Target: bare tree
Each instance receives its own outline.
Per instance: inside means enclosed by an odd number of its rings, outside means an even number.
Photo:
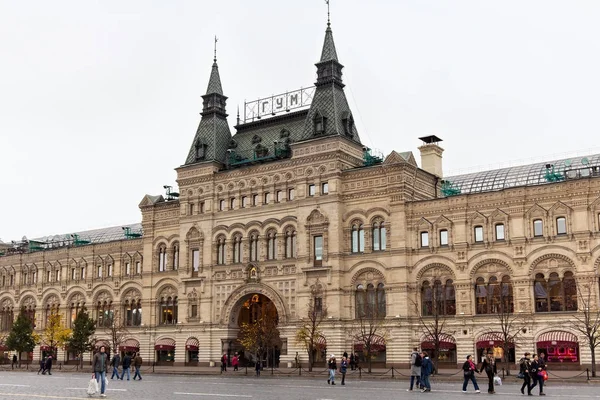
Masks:
[[[117,354],[120,346],[130,335],[128,328],[123,319],[119,310],[115,310],[109,315],[104,318],[102,322],[101,327],[104,331],[109,337],[111,348],[111,354]]]
[[[377,304],[368,303],[362,305],[357,310],[357,324],[352,331],[352,336],[354,344],[362,347],[365,358],[368,364],[368,373],[372,373],[372,361],[384,347],[390,336],[390,332],[385,323],[384,313],[380,311]]]
[[[598,308],[596,300],[593,294],[592,284],[588,283],[587,284],[579,285],[577,290],[578,308],[577,314],[573,315],[570,323],[570,327],[582,335],[585,343],[589,347],[591,355],[592,371],[592,376],[596,378],[596,349],[600,344],[600,309]]]
[[[308,307],[307,318],[302,320],[301,324],[296,334],[296,340],[301,343],[302,347],[307,351],[308,357],[308,368],[311,372],[313,365],[315,352],[319,350],[319,340],[323,337],[323,333],[320,327],[327,313],[327,308],[321,303],[321,298],[311,297]]]

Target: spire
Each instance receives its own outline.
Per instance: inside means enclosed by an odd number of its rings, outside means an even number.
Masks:
[[[222,95],[223,93],[218,68],[216,55],[218,38],[215,35],[214,44],[214,56],[211,74],[210,77],[207,89],[206,94],[218,94]]]
[[[328,9],[328,16],[326,33],[322,51],[320,62],[333,61],[338,61],[337,56],[336,50],[334,42],[331,28],[329,6],[329,0],[326,0],[327,5]]]

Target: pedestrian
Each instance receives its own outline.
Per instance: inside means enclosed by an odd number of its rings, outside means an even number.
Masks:
[[[520,367],[520,373],[523,377],[524,381],[521,389],[521,393],[524,394],[524,389],[527,388],[528,395],[531,395],[531,377],[530,373],[531,369],[530,354],[529,352],[525,352],[523,358],[519,361]]]
[[[120,363],[120,355],[117,353],[115,353],[111,362],[111,365],[113,368],[111,379],[112,380],[116,376],[118,380],[119,378],[119,370],[118,370]]]
[[[539,390],[539,395],[541,396],[545,396],[545,393],[543,391],[544,379],[544,375],[548,374],[547,373],[546,370],[546,366],[545,355],[542,351],[539,355],[538,362],[538,373],[537,371]]]
[[[53,358],[52,355],[49,355],[46,360],[45,367],[45,373],[46,371],[48,375],[52,375],[51,372],[53,362]],[[44,375],[44,372],[43,373]]]
[[[422,359],[421,372],[421,384],[422,388],[421,392],[431,392],[431,386],[429,381],[429,377],[433,371],[433,364],[429,357],[427,352],[423,351],[421,354]]]
[[[227,372],[227,354],[225,353],[223,353],[223,355],[221,359],[221,372]]]
[[[236,352],[233,357],[232,362],[233,369],[234,371],[238,371],[239,359],[238,353]]]
[[[467,387],[469,380],[472,381],[476,393],[480,393],[480,391],[475,377],[475,373],[477,369],[472,359],[472,355],[467,355],[467,359],[463,365],[464,378],[462,390],[463,394],[467,392]]]
[[[123,360],[123,368],[120,380],[124,380],[123,379],[126,373],[128,382],[130,379],[130,377],[131,356],[127,353],[126,353]]]
[[[46,358],[45,356],[41,358],[39,364],[40,367],[38,371],[38,375],[41,371],[44,376],[45,374]]]
[[[105,352],[105,347],[101,346],[99,352],[94,355],[93,360],[93,366],[96,380],[100,386],[100,397],[106,397],[105,393],[106,385],[106,374],[108,363],[107,355]]]
[[[260,361],[257,356],[257,359],[255,363],[256,378],[260,376],[260,372],[261,368]]]
[[[350,366],[351,370],[354,370],[355,368],[355,357],[354,353],[351,353],[350,358]]]
[[[415,379],[417,388],[418,390],[421,386],[421,373],[422,359],[421,355],[418,351],[417,347],[414,347],[411,356],[410,364],[411,368],[410,385],[409,389],[406,391],[411,391],[413,390]]]
[[[342,357],[342,358],[346,358],[347,360],[348,356],[348,353],[345,351],[344,350]]]
[[[143,380],[142,379],[140,372],[140,369],[142,365],[142,359],[138,352],[134,359],[135,374],[134,375],[133,380],[136,380],[136,377],[140,378],[139,379],[139,380]]]
[[[494,377],[497,372],[496,362],[492,351],[489,351],[482,364],[481,370],[485,372],[488,378],[488,394],[495,394],[494,385]]]
[[[328,359],[329,378],[327,381],[328,384],[335,385],[335,373],[337,369],[337,364],[336,359],[334,354],[331,354],[329,360]]]
[[[342,359],[340,369],[340,371],[342,375],[341,385],[345,385],[345,378],[347,370],[348,364],[348,360],[347,356],[344,356]]]
[[[13,354],[12,361],[12,369],[14,369],[16,364],[17,364],[18,361],[17,358],[16,354]]]
[[[538,381],[538,377],[539,359],[537,354],[533,354],[530,364],[530,373],[532,384],[530,385],[529,392],[531,392],[536,385],[537,387]]]

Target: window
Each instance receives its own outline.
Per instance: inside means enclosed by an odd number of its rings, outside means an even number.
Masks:
[[[322,313],[323,309],[323,304],[322,297],[314,297],[314,306],[313,304],[314,312],[317,313]]]
[[[566,218],[564,217],[560,217],[556,219],[557,233],[559,235],[564,235],[567,233]]]
[[[81,267],[81,274],[80,276],[82,280],[85,280],[86,274],[86,272],[85,267]],[[35,284],[36,282],[36,275],[34,271],[33,280]]]
[[[373,251],[381,251],[386,249],[386,240],[387,242],[386,233],[386,228],[383,222],[374,222],[372,228],[372,237],[373,241],[372,246]]]
[[[191,318],[197,318],[198,316],[198,306],[197,304],[193,304],[191,307]]]
[[[176,295],[174,298],[170,297],[166,297],[161,298],[160,304],[159,317],[160,318],[159,323],[163,325],[173,324],[177,324],[178,304],[178,299]]]
[[[328,182],[325,182],[321,184],[321,194],[324,195],[329,193],[328,184]]]
[[[217,246],[217,264],[220,265],[224,265],[225,263],[225,239],[221,237],[218,241]]]
[[[55,272],[55,280],[56,282],[60,282],[61,278],[61,270],[59,269],[58,268]],[[11,287],[13,284],[13,280],[14,276],[12,274],[10,277]]]
[[[130,262],[126,262],[125,265],[125,275],[127,276],[131,275],[131,264]]]
[[[78,303],[71,303],[70,308],[70,326],[73,327],[73,324],[79,312],[82,310],[83,306],[82,304]]]
[[[179,264],[179,247],[178,245],[174,245],[172,249],[173,255],[173,270],[178,270]]]
[[[258,261],[258,233],[254,233],[250,235],[250,244],[249,249],[250,253],[249,255],[250,261]]]
[[[103,276],[102,266],[97,266],[97,276],[98,278],[102,278]]]
[[[271,201],[271,197],[269,192],[265,192],[267,193],[264,193],[264,204],[269,204]]]
[[[107,267],[107,277],[112,277],[113,275],[113,266],[112,264],[108,264]]]
[[[229,209],[231,210],[235,209],[235,198],[230,198],[229,205]]]
[[[276,192],[276,201],[278,202],[282,202],[283,200],[283,191],[279,190],[277,191]]]
[[[200,251],[197,249],[193,249],[192,252],[192,270],[193,272],[197,272],[199,271],[200,261]]]
[[[142,318],[142,308],[140,300],[131,300],[133,301],[126,300],[124,306],[124,310],[125,320],[124,322],[126,326],[140,326]]]
[[[370,282],[366,287],[362,284],[358,284],[355,291],[355,298],[356,318],[384,318],[386,315],[386,300],[384,284],[379,282],[376,286]]]
[[[314,248],[314,265],[317,266],[321,266],[323,258],[323,236],[321,235],[316,235],[318,236],[314,236],[313,240]]]
[[[242,235],[238,235],[234,237],[233,248],[233,262],[236,263],[241,263],[242,261]]]
[[[109,327],[112,325],[113,317],[112,302],[105,301],[103,302],[98,302],[96,309],[96,319],[98,327]]]
[[[158,271],[161,272],[167,271],[166,270],[167,257],[166,248],[164,247],[160,247],[158,253]]]
[[[47,271],[46,276],[46,282],[51,282],[51,271]],[[6,280],[4,275],[3,278],[3,286],[5,286]]]
[[[252,204],[253,206],[257,206],[258,204],[258,194],[253,194],[252,197]]]
[[[313,120],[314,124],[314,130],[315,134],[320,134],[324,133],[325,129],[325,119],[318,111],[315,115]]]
[[[445,229],[439,231],[440,241],[440,246],[448,246],[449,241],[448,240],[448,231]]]
[[[9,331],[12,329],[14,318],[14,314],[13,307],[9,306],[5,306],[0,309],[0,331],[5,331],[3,332]]]
[[[287,230],[285,236],[286,234],[285,247],[285,257],[288,258],[292,258],[296,257],[296,231],[292,230]]]
[[[533,221],[534,237],[539,237],[543,236],[543,223],[541,219],[537,219]]]
[[[351,240],[351,247],[352,253],[364,252],[364,229],[362,224],[357,223],[352,225]]]
[[[421,232],[420,235],[420,247],[429,247],[429,236],[428,232]]]
[[[136,261],[136,274],[141,274],[141,263],[140,261]]]
[[[224,211],[225,207],[225,200],[219,200],[219,211]]]
[[[276,257],[276,233],[272,232],[268,234],[267,241],[267,259],[270,260],[274,260]]]
[[[309,184],[308,187],[308,195],[310,196],[314,196],[315,194],[315,185],[313,184]]]
[[[195,204],[191,203],[189,205],[189,215],[194,215],[194,205]]]
[[[577,311],[577,288],[573,272],[565,272],[562,281],[556,272],[550,273],[548,279],[541,273],[536,274],[534,284],[534,293],[536,308],[536,312]]]
[[[512,284],[508,275],[505,275],[500,282],[496,276],[489,277],[487,281],[482,277],[477,278],[475,286],[476,310],[476,314],[487,314],[510,313],[514,312],[514,308],[512,288]]]
[[[483,226],[475,226],[474,229],[474,238],[475,242],[483,242],[484,238]]]
[[[206,212],[205,211],[205,202],[203,201],[201,202],[200,203],[199,212],[202,213]]]
[[[295,191],[294,188],[290,188],[289,190],[288,188],[288,199],[289,201],[294,200],[295,195]]]
[[[243,196],[242,199],[242,207],[245,208],[249,206],[249,200],[247,196]]]
[[[452,279],[447,279],[444,284],[442,279],[436,279],[432,286],[429,281],[424,281],[421,288],[422,315],[425,316],[448,315],[456,315],[456,310],[455,289]]]
[[[504,224],[500,223],[495,225],[495,238],[497,241],[501,241],[505,240],[505,229]]]

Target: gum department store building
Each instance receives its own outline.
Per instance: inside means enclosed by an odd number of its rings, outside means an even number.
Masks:
[[[67,327],[84,304],[98,324],[98,344],[110,341],[102,326],[114,315],[123,319],[130,333],[119,351],[140,351],[144,360],[176,365],[218,362],[222,354],[242,350],[237,338],[240,322],[270,302],[276,309],[282,346],[276,351],[281,364],[293,361],[297,353],[305,366],[308,357],[294,336],[310,304],[328,309],[319,343],[323,353],[362,352],[350,335],[359,315],[369,308],[384,318],[389,335],[379,341],[378,364],[406,365],[412,347],[432,348],[431,338],[424,334],[417,315],[427,318],[437,308],[448,323],[438,358],[454,366],[467,355],[495,347],[498,352],[499,337],[491,331],[501,307],[522,315],[527,322],[509,358],[524,351],[546,351],[549,363],[575,366],[590,364],[590,353],[583,340],[567,323],[581,309],[576,290],[587,287],[597,307],[600,249],[600,155],[448,177],[442,177],[442,149],[436,136],[423,137],[420,168],[411,152],[391,152],[384,158],[373,155],[362,143],[345,96],[342,69],[328,23],[314,87],[246,103],[232,135],[216,59],[212,67],[199,125],[184,163],[176,169],[179,194],[146,195],[140,203],[142,223],[0,245],[0,332],[4,337],[22,307],[42,330],[50,313],[61,313]],[[74,361],[74,355],[59,348],[57,362]],[[36,361],[48,349],[38,346],[28,357]]]

